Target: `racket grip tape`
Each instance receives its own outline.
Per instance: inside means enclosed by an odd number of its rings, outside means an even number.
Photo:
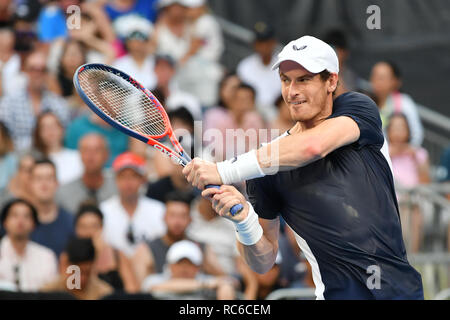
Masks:
[[[231,215],[234,216],[243,210],[243,205],[241,204],[235,204],[230,210]],[[206,185],[205,188],[214,188],[218,189],[221,187],[218,185]]]

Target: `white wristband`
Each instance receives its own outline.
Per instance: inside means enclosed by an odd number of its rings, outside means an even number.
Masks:
[[[231,184],[239,182],[246,180],[257,178],[265,176],[259,164],[257,159],[255,149],[250,151],[232,159],[217,163],[217,169],[220,176],[223,184]]]
[[[239,222],[235,222],[236,232],[236,236],[239,242],[245,245],[252,245],[256,243],[262,238],[263,232],[261,225],[259,223],[258,216],[254,210],[251,204],[247,202],[249,206],[249,210],[248,215],[243,221]]]

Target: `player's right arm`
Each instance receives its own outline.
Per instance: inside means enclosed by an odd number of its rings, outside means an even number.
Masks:
[[[220,189],[212,188],[205,189],[202,193],[202,196],[212,198],[213,209],[221,216],[234,222],[236,228],[237,244],[238,249],[241,255],[249,266],[256,272],[261,273],[265,273],[270,270],[274,263],[277,255],[278,249],[279,225],[280,225],[279,218],[271,219],[267,219],[259,218],[252,206],[237,189],[232,186],[226,185],[222,185]],[[240,213],[234,216],[230,215],[230,209],[237,204],[242,204],[244,208]]]

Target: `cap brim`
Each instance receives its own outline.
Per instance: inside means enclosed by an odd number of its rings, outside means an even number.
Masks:
[[[287,61],[291,61],[295,62],[300,65],[308,71],[312,73],[319,73],[326,69],[318,65],[313,61],[304,59],[300,59],[297,57],[286,57],[280,59],[272,66],[272,70],[279,68],[280,64],[283,62]]]

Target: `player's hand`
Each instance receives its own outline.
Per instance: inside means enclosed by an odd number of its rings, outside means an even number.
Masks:
[[[217,185],[221,185],[222,181],[217,169],[217,165],[214,163],[200,159],[201,158],[195,158],[185,166],[182,172],[185,176],[188,182],[190,182],[193,186],[199,188],[197,189],[204,190],[205,186],[210,184]]]
[[[235,187],[227,185],[223,185],[218,189],[214,188],[210,188],[206,189],[202,192],[202,196],[211,198],[212,202],[212,206],[216,213],[221,216],[235,222],[239,222],[244,220],[248,216],[249,207],[247,202],[245,198]],[[230,210],[233,206],[238,204],[243,204],[243,209],[239,213],[234,216],[231,215]]]

